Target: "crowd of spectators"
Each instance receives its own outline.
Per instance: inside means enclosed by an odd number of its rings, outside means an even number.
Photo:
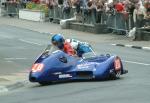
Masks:
[[[121,14],[121,15],[126,22],[126,19],[130,19],[130,29],[136,26],[136,27],[140,27],[148,25],[146,22],[149,21],[150,15],[150,0],[47,0],[45,1],[51,10],[53,7],[60,6],[60,5],[63,6],[63,13],[68,14],[70,13],[71,8],[76,8],[76,13],[80,13],[84,15],[84,16],[88,16],[89,15],[91,17],[93,16],[95,19],[95,23],[101,23],[105,21],[105,20],[108,16],[109,15],[114,15],[118,13]],[[120,17],[119,14],[118,17]],[[90,15],[92,14],[92,16]],[[106,16],[107,14],[107,17]],[[118,18],[117,19],[118,21]]]
[[[71,9],[74,8],[75,8],[76,14],[82,14],[82,15],[84,18],[85,21],[87,17],[91,17],[89,23],[93,23],[91,24],[98,23],[106,23],[109,25],[120,23],[119,26],[120,28],[122,24],[123,29],[127,29],[125,28],[131,29],[134,27],[141,27],[150,25],[150,0],[8,0],[8,2],[13,3],[17,1],[20,1],[24,6],[25,7],[26,2],[31,1],[37,3],[45,3],[50,8],[48,9],[53,9],[57,7],[60,7],[62,11],[63,15],[68,15],[71,13]],[[115,25],[115,28],[117,28],[117,25]],[[67,19],[67,16],[66,18],[63,19]],[[69,15],[68,18],[70,18]],[[125,22],[122,22],[123,21]]]

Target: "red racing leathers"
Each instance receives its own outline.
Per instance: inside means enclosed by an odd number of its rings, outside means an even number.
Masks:
[[[66,52],[67,54],[72,56],[75,55],[75,51],[69,42],[65,41],[63,51],[64,49],[65,54]]]

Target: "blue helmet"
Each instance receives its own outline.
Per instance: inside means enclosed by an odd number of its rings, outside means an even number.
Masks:
[[[56,46],[60,49],[63,49],[65,39],[64,38],[61,34],[54,34],[56,35],[52,36],[51,40],[52,44]]]

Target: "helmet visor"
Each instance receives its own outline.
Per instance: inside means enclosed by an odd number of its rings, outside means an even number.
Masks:
[[[54,41],[51,43],[55,46],[58,46],[58,42]]]
[[[63,43],[55,41],[53,41],[52,44],[60,49],[64,48],[63,47]]]

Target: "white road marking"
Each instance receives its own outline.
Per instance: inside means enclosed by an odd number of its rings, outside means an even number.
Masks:
[[[112,44],[110,45],[116,46],[116,44]]]
[[[137,48],[139,47],[140,49],[140,46],[128,45],[124,45],[122,46],[133,48],[138,47]],[[146,50],[150,50],[150,47],[142,47],[141,45],[141,49]],[[117,44],[110,44],[113,46],[117,46]],[[119,44],[121,45],[123,44]],[[133,47],[133,46],[134,46],[135,47]]]
[[[121,61],[128,63],[137,64],[141,65],[150,66],[150,64],[138,62],[131,61],[123,60]]]
[[[150,50],[150,47],[141,47],[146,50]]]
[[[132,47],[134,45],[126,45],[126,47]]]
[[[3,58],[8,61],[13,60],[26,60],[28,58]]]
[[[37,46],[42,46],[42,44],[37,43],[30,41],[25,40],[23,39],[19,39],[20,41],[30,44],[39,45]]]
[[[5,61],[5,62],[12,63],[14,61],[7,60],[9,61]]]
[[[0,93],[4,92],[8,92],[8,89],[4,86],[0,86]]]
[[[1,38],[10,39],[14,38],[13,37],[5,35],[0,35]]]

